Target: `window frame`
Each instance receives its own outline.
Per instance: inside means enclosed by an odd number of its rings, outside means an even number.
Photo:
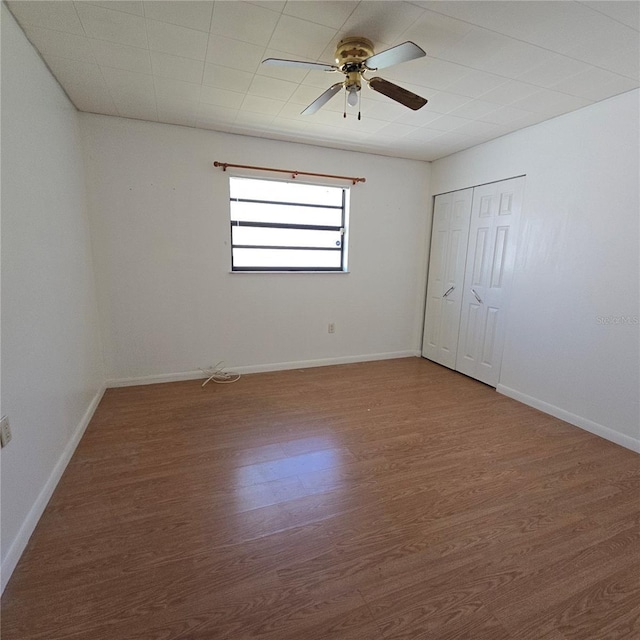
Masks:
[[[304,203],[292,200],[288,201],[265,200],[256,198],[235,198],[231,196],[231,187],[229,196],[230,248],[230,273],[347,273],[349,200],[350,188],[322,182],[274,179],[262,176],[232,175],[229,178],[229,188],[233,179],[247,179],[274,182],[281,184],[303,184],[312,186],[327,187],[341,190],[341,205],[314,204]],[[232,220],[232,202],[243,202],[259,204],[329,209],[340,211],[340,226],[330,225],[268,222]],[[311,231],[331,231],[340,233],[341,239],[339,247],[314,247],[299,245],[254,245],[234,244],[234,227],[304,230]],[[234,265],[234,249],[265,249],[291,251],[327,251],[340,252],[340,265],[335,267],[310,266],[254,266],[242,267]]]

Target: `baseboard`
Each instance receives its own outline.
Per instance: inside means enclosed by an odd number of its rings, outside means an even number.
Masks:
[[[3,592],[43,513],[55,489],[86,429],[105,391],[106,386],[102,386],[95,395],[88,407],[36,500],[20,528],[17,535],[9,549],[1,567],[1,586],[0,593]]]
[[[419,357],[421,353],[417,350],[406,350],[408,351],[390,352],[352,356],[348,356],[311,360],[273,363],[235,367],[225,365],[225,370],[232,371],[242,374],[258,373],[307,368],[372,361],[411,357]],[[201,379],[208,377],[202,370],[195,370],[168,374],[123,378],[118,378],[107,380],[106,387],[111,388],[153,384]]]
[[[605,426],[569,412],[563,409],[508,387],[498,384],[497,391],[502,394],[560,419],[573,425],[583,429],[635,452],[640,454],[640,439],[623,434]]]

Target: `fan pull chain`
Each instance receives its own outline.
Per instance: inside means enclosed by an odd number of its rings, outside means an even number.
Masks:
[[[359,107],[358,115],[358,119],[360,122],[361,118],[361,101],[362,93],[361,89],[358,93],[358,109]]]
[[[347,92],[345,87],[344,96],[344,107],[343,118],[345,118],[346,120],[347,114]]]

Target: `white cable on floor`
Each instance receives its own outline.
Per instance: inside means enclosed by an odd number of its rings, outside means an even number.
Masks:
[[[228,384],[236,382],[240,379],[241,375],[234,372],[225,372],[222,366],[225,361],[220,361],[213,367],[206,369],[200,369],[204,374],[209,376],[201,386],[204,387],[208,382],[212,381],[219,384]]]

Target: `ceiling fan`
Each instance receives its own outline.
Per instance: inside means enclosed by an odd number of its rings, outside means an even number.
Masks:
[[[353,36],[342,39],[338,44],[335,55],[335,65],[273,58],[264,59],[263,64],[285,66],[330,72],[341,72],[346,76],[345,80],[334,84],[302,111],[302,115],[310,115],[315,113],[343,88],[345,89],[346,101],[350,106],[357,106],[363,79],[370,88],[413,110],[418,110],[427,103],[426,99],[380,77],[366,78],[365,73],[422,57],[427,54],[418,45],[409,41],[376,54],[372,42],[364,37]],[[346,104],[344,115],[346,118]]]

